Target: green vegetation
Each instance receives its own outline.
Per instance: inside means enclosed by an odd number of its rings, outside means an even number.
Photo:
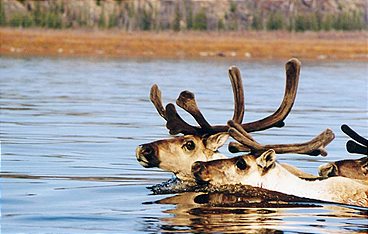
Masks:
[[[229,9],[231,13],[235,13],[237,9],[237,5],[236,2],[231,2],[230,5],[230,9]]]
[[[99,28],[104,28],[106,27],[106,23],[104,10],[102,7],[102,12],[99,19],[98,24]]]
[[[139,29],[144,30],[150,30],[152,25],[152,12],[144,9],[145,10],[142,10],[140,19],[139,24]]]
[[[205,12],[202,8],[201,11],[200,11],[195,15],[193,25],[193,29],[198,30],[206,30],[207,28],[207,17]]]
[[[318,31],[341,30],[349,31],[356,30],[367,30],[368,28],[364,21],[364,16],[362,12],[356,11],[351,12],[341,12],[338,14],[330,14],[322,15],[318,12],[308,13],[302,13],[293,17],[288,18],[279,12],[274,12],[269,15],[266,22],[262,16],[258,11],[252,16],[251,27],[254,30],[261,30],[265,29],[270,30],[281,30],[286,29],[290,31],[295,31],[299,32],[308,31]]]
[[[339,30],[361,30],[365,28],[366,30],[367,26],[364,22],[363,17],[364,17],[362,12],[359,12],[355,11],[353,12],[344,12],[338,16],[333,23],[333,28]]]
[[[187,29],[192,29],[193,27],[193,14],[192,7],[193,6],[189,5],[187,7],[186,5],[186,10],[187,14],[186,15]]]
[[[108,27],[108,28],[112,28],[116,26],[117,24],[118,26],[119,21],[118,23],[117,18],[114,12],[109,18]]]
[[[3,6],[3,2],[0,0],[0,26],[2,26],[6,25],[5,11]]]
[[[325,15],[323,16],[317,13],[312,13],[301,15],[296,16],[294,20],[294,24],[289,27],[290,30],[295,31],[319,31],[324,30],[322,31],[337,30],[347,30],[345,31],[354,30],[363,30],[368,29],[364,22],[364,15],[360,12],[354,11],[352,12],[342,12],[339,14],[332,15],[332,14]]]
[[[282,14],[278,12],[274,12],[272,13],[271,13],[267,20],[266,28],[269,30],[279,30],[283,29],[284,25],[285,25],[284,20],[284,18]]]
[[[87,8],[88,4],[73,5],[63,1],[34,1],[29,5],[29,1],[17,1],[25,6],[22,11],[6,12],[5,7],[6,3],[0,0],[0,26],[21,27],[35,27],[59,29],[64,28],[77,27],[120,28],[127,31],[136,30],[172,30],[176,31],[185,30],[226,30],[230,31],[243,30],[286,30],[299,32],[308,31],[353,30],[368,30],[368,25],[365,20],[363,10],[349,11],[339,7],[335,13],[322,12],[322,10],[285,12],[278,9],[268,10],[256,10],[245,14],[243,7],[237,1],[230,1],[228,7],[224,15],[216,15],[206,8],[199,7],[189,0],[178,1],[172,4],[170,9],[159,9],[151,3],[139,7],[134,1],[127,1],[117,0],[113,1],[95,0],[96,9],[92,11]]]
[[[262,18],[263,19],[259,12],[258,12],[252,16],[252,20],[251,27],[253,30],[263,30],[264,28],[263,22]]]
[[[33,25],[33,21],[31,17],[27,15],[17,14],[16,14],[9,20],[8,25],[14,27],[31,27]]]
[[[173,25],[173,30],[176,31],[180,31],[180,25],[181,17],[181,13],[178,5],[177,4],[175,11],[175,13]]]
[[[223,19],[219,19],[218,21],[217,28],[219,30],[224,30],[225,28],[225,24]]]
[[[294,23],[293,27],[290,28],[294,30],[292,31],[318,31],[319,29],[320,28],[318,19],[315,14],[308,14],[304,15],[300,15],[296,17]]]

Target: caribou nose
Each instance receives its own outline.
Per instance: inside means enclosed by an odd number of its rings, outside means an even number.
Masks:
[[[140,153],[148,159],[147,157],[152,157],[154,154],[154,150],[153,146],[152,146],[149,144],[143,144],[145,145],[140,145]]]
[[[136,157],[140,164],[145,167],[157,167],[160,163],[159,159],[157,157],[158,150],[156,149],[154,145],[150,144],[141,144],[143,145],[139,145],[136,149]]]
[[[196,175],[198,175],[205,167],[203,164],[203,163],[196,161],[198,162],[194,162],[192,166],[192,170],[191,168],[193,174]]]
[[[194,163],[193,162],[191,170],[196,182],[200,185],[205,185],[209,183],[209,179],[206,177],[208,177],[206,171],[206,167],[204,163],[198,161]]]

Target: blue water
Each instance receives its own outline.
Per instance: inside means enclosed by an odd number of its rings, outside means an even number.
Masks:
[[[279,106],[284,90],[284,61],[237,61],[219,60],[215,61],[56,59],[36,58],[26,59],[1,57],[0,61],[1,125],[1,233],[136,233],[175,232],[242,232],[275,231],[313,233],[347,233],[368,231],[367,210],[361,210],[354,207],[323,204],[314,208],[238,208],[237,213],[230,208],[196,204],[192,199],[199,194],[190,193],[159,195],[153,195],[146,187],[168,180],[173,176],[158,169],[148,169],[141,167],[134,157],[136,145],[169,137],[164,121],[156,112],[149,100],[149,91],[152,84],[157,83],[161,88],[164,102],[174,102],[181,90],[190,90],[195,93],[198,104],[208,120],[215,124],[225,124],[232,116],[232,95],[227,70],[230,65],[236,65],[240,68],[244,81],[246,104],[245,121],[252,121],[270,114]],[[303,61],[297,99],[284,128],[269,129],[252,135],[261,143],[287,143],[307,141],[325,129],[330,128],[335,132],[336,138],[327,148],[329,153],[327,157],[314,157],[295,155],[280,155],[278,160],[295,165],[310,173],[316,174],[318,165],[328,161],[360,157],[346,153],[345,143],[348,139],[339,129],[341,124],[346,123],[364,136],[368,135],[367,97],[368,69],[365,62],[343,62]],[[190,117],[180,109],[180,115],[194,124]],[[225,145],[220,151],[231,156]]]

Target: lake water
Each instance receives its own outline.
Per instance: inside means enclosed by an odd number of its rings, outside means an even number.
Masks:
[[[227,70],[230,65],[237,65],[242,73],[245,90],[246,106],[245,121],[252,121],[270,114],[278,107],[284,92],[284,61],[239,61],[219,60],[215,61],[145,60],[49,59],[37,58],[26,59],[1,57],[0,61],[1,101],[1,233],[145,233],[168,232],[244,232],[339,233],[368,232],[367,210],[349,206],[323,204],[319,207],[271,208],[218,207],[194,202],[195,193],[155,195],[146,187],[172,179],[172,174],[156,169],[145,169],[135,159],[135,149],[137,145],[159,139],[169,137],[164,122],[148,99],[151,85],[156,83],[160,86],[165,103],[174,102],[181,90],[190,90],[194,92],[201,110],[212,124],[225,124],[232,116],[233,99]],[[336,138],[327,148],[329,153],[327,157],[315,157],[296,155],[280,155],[278,160],[295,165],[310,173],[316,174],[318,165],[328,161],[360,157],[346,153],[345,144],[348,139],[340,130],[340,125],[346,123],[364,136],[368,136],[367,96],[368,68],[365,62],[343,62],[303,61],[298,93],[294,108],[286,120],[285,128],[276,128],[252,134],[261,143],[287,143],[307,141],[325,129],[330,128],[335,132]],[[190,116],[180,110],[180,114],[192,123]],[[231,156],[225,145],[220,151]]]

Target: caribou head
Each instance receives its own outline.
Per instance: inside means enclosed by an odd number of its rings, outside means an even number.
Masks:
[[[177,112],[174,104],[170,103],[163,107],[161,96],[161,92],[157,85],[153,85],[150,94],[150,98],[160,116],[165,119],[168,130],[171,135],[183,134],[173,138],[155,141],[150,143],[139,145],[136,149],[136,156],[141,165],[145,167],[158,167],[166,171],[173,172],[179,179],[186,180],[191,179],[191,164],[197,160],[205,161],[227,157],[219,153],[218,149],[225,143],[229,136],[227,132],[227,125],[223,126],[219,125],[213,126],[209,124],[200,111],[197,105],[194,94],[189,91],[182,91],[177,100],[176,104],[192,115],[200,126],[193,126],[184,121]],[[242,81],[238,68],[234,67],[230,67],[229,72],[229,76],[232,86],[234,97],[234,109],[233,120],[240,123],[242,121],[244,113],[244,97]]]
[[[343,203],[362,206],[368,206],[368,185],[361,183],[354,179],[343,177],[330,177],[326,179],[321,179],[309,180],[303,179],[291,173],[276,161],[276,154],[273,149],[269,149],[258,156],[251,155],[247,155],[226,159],[213,160],[208,162],[197,162],[193,164],[192,169],[197,182],[202,183],[207,183],[217,186],[242,184],[240,185],[248,185],[296,196],[326,201]]]
[[[238,143],[232,143],[232,152],[250,152],[246,155],[227,159],[214,160],[209,162],[195,162],[192,166],[192,172],[198,183],[210,182],[218,185],[240,183],[245,179],[248,181],[248,176],[258,175],[264,173],[269,169],[274,166],[274,160],[266,157],[272,157],[276,154],[282,154],[291,153],[304,154],[313,156],[320,155],[327,155],[327,152],[325,148],[335,137],[333,133],[330,129],[327,129],[309,141],[303,143],[287,144],[277,144],[263,145],[259,143],[239,124],[232,121],[228,121],[229,133]],[[300,178],[307,179],[316,179],[317,177],[313,176],[287,164],[277,164],[280,166],[291,174]],[[261,168],[263,172],[257,172]],[[265,164],[262,167],[261,163]],[[253,184],[247,184],[250,185],[256,186]]]
[[[207,183],[217,186],[221,186],[231,184],[235,185],[238,184],[254,186],[291,195],[327,201],[363,206],[368,206],[368,185],[354,179],[339,176],[327,178],[321,178],[307,179],[299,177],[292,173],[275,160],[277,151],[284,153],[290,151],[286,148],[294,149],[298,148],[298,153],[309,153],[318,150],[325,152],[324,147],[333,139],[333,135],[330,130],[326,130],[323,134],[311,141],[312,142],[321,136],[323,136],[318,142],[307,147],[303,144],[282,145],[286,150],[280,150],[280,145],[275,145],[275,150],[271,148],[263,147],[256,149],[251,146],[254,153],[227,159],[222,159],[205,162],[195,162],[192,166],[192,173],[198,183]],[[233,137],[241,144],[248,149],[249,134],[243,131],[240,125],[231,123],[230,134]],[[314,149],[310,147],[320,145],[318,148]]]
[[[194,94],[188,91],[183,91],[179,96],[176,102],[177,105],[189,113],[197,122],[200,126],[194,126],[189,124],[182,119],[177,112],[174,104],[170,103],[164,108],[161,97],[161,92],[157,85],[153,85],[150,94],[150,98],[160,116],[166,120],[166,125],[171,135],[184,134],[174,138],[156,141],[138,146],[136,150],[136,156],[141,165],[145,167],[158,167],[164,170],[175,173],[178,178],[184,180],[193,179],[191,172],[191,165],[196,161],[207,161],[226,157],[218,152],[218,149],[227,141],[229,125],[211,125],[204,117],[197,105]],[[233,66],[229,68],[229,76],[232,86],[234,98],[234,113],[232,119],[233,122],[239,124],[245,131],[250,132],[259,131],[274,127],[283,127],[285,118],[287,117],[294,103],[296,96],[300,71],[300,62],[296,59],[291,59],[285,64],[286,74],[286,83],[284,97],[278,109],[272,114],[260,120],[246,123],[242,123],[244,114],[244,94],[241,75],[239,69]],[[232,142],[229,149],[245,150]]]
[[[368,182],[368,140],[360,135],[347,125],[341,125],[341,130],[353,140],[347,141],[346,146],[347,152],[352,153],[365,155],[364,157],[357,159],[346,159],[327,163],[319,166],[319,175],[324,177],[341,176],[356,179],[363,180]]]
[[[136,150],[136,156],[139,163],[143,166],[148,168],[151,167],[158,167],[166,171],[173,172],[180,180],[188,180],[192,177],[190,171],[192,163],[196,161],[207,161],[217,159],[225,158],[227,157],[218,152],[218,148],[224,144],[228,138],[228,133],[217,133],[215,134],[206,136],[194,135],[187,135],[156,141],[146,144],[139,145]]]

